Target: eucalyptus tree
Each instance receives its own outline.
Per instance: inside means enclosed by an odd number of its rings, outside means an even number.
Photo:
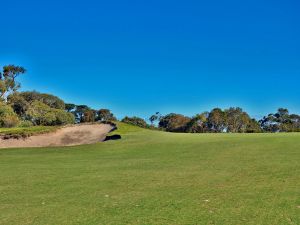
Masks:
[[[12,65],[8,65],[3,67],[3,71],[1,72],[0,73],[0,97],[2,101],[6,101],[9,94],[16,91],[20,88],[20,83],[16,80],[18,76],[25,73],[26,71],[26,69],[24,67]]]

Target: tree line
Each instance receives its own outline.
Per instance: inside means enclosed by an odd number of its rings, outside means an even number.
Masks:
[[[8,65],[9,66],[4,66],[2,72],[0,72],[0,127],[16,127],[14,126],[25,127],[39,125],[43,125],[52,126],[79,123],[101,121],[111,121],[116,119],[109,109],[103,109],[95,110],[85,105],[78,105],[66,103],[58,97],[50,94],[41,93],[34,91],[17,92],[21,85],[17,81],[18,76],[25,74],[26,69],[20,66]]]
[[[3,70],[0,73],[0,127],[4,127],[45,125],[52,126],[79,123],[113,121],[118,120],[109,109],[103,109],[95,110],[86,105],[78,105],[70,103],[66,103],[58,97],[50,94],[41,93],[34,91],[19,92],[20,84],[17,80],[18,76],[25,74],[26,69],[22,67],[13,65],[3,66]],[[150,125],[144,119],[137,117],[125,117],[120,121],[130,124],[145,128],[156,129],[172,132],[203,133],[221,133],[225,132],[232,133],[249,133],[272,132],[300,132],[300,116],[296,114],[290,114],[288,109],[280,108],[277,112],[264,116],[260,121],[250,117],[248,113],[241,108],[237,107],[232,107],[225,109],[215,108],[208,112],[204,112],[191,117],[175,113],[163,115],[158,112],[149,117]]]
[[[300,132],[300,116],[296,114],[290,114],[288,110],[289,109],[279,108],[277,112],[268,115],[259,120],[250,117],[248,113],[241,108],[237,107],[230,107],[230,108],[223,110],[219,108],[215,108],[208,112],[204,112],[191,117],[190,117],[175,113],[171,113],[166,115],[162,115],[158,112],[151,116],[149,120],[151,124],[147,124],[146,121],[138,117],[126,117],[121,121],[128,123],[147,128],[158,129],[170,132],[202,133],[250,133],[273,132]]]

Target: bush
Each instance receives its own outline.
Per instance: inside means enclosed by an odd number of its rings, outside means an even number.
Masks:
[[[75,122],[75,118],[73,114],[68,112],[66,112],[63,110],[56,109],[52,109],[52,110],[54,113],[56,118],[54,126],[55,125],[59,125],[74,124]]]
[[[33,122],[33,124],[38,125],[43,125],[47,126],[52,125],[60,125],[71,124],[75,122],[74,114],[63,111],[65,110],[51,108],[47,105],[39,101],[34,101],[30,106],[26,113],[27,116],[29,120]]]
[[[49,94],[40,93],[35,91],[28,91],[26,92],[20,92],[19,95],[29,103],[33,103],[35,101],[39,101],[45,104],[51,108],[61,109],[64,110],[65,108],[65,102],[56,96]]]
[[[4,103],[0,103],[0,127],[12,127],[16,126],[19,122],[19,118],[18,117],[11,107],[12,106],[7,105]]]
[[[2,123],[2,127],[6,127],[8,128],[15,127],[19,122],[19,120],[17,116],[15,115],[7,115],[3,117],[1,123]]]
[[[25,117],[25,113],[28,108],[29,104],[20,93],[16,92],[8,96],[7,100],[9,105],[11,105],[11,106],[16,114],[21,118],[24,119]]]
[[[159,127],[165,129],[166,131],[173,132],[185,132],[187,126],[191,119],[187,117],[180,114],[171,113],[161,118],[159,123]]]
[[[148,126],[144,119],[137,117],[131,117],[131,118],[126,116],[126,117],[122,119],[122,122],[129,124],[130,124],[144,128],[148,127]]]
[[[25,128],[34,126],[33,125],[33,123],[31,121],[25,120],[23,120],[19,122],[18,127]]]
[[[116,119],[109,109],[101,109],[97,112],[97,116],[98,115],[96,119],[98,120],[96,121],[116,121]]]
[[[26,117],[35,125],[51,125],[55,119],[55,114],[54,116],[51,112],[51,108],[47,105],[41,102],[36,100],[37,101],[33,101],[26,112]]]

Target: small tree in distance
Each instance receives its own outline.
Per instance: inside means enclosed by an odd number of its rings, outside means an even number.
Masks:
[[[116,120],[116,119],[109,109],[100,109],[99,111],[98,109],[97,115],[98,113],[97,118],[97,120],[100,121],[112,121]]]
[[[152,126],[153,126],[155,121],[159,121],[161,118],[162,117],[160,113],[158,112],[157,112],[149,118],[149,122],[150,121]]]

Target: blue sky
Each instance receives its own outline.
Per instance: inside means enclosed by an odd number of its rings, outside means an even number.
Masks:
[[[217,107],[241,106],[255,118],[274,111],[279,107],[288,107],[292,113],[300,113],[300,2],[295,0],[260,0],[242,1],[238,0],[192,1],[161,0],[147,1],[121,1],[117,0],[103,1],[35,1],[31,0],[23,1],[1,1],[0,67],[9,63],[21,65],[27,68],[28,72],[21,80],[23,90],[34,90],[51,93],[59,96],[68,102],[90,105],[95,108],[109,108],[119,117],[136,115],[145,118],[158,111],[164,113],[175,112],[191,115]]]

